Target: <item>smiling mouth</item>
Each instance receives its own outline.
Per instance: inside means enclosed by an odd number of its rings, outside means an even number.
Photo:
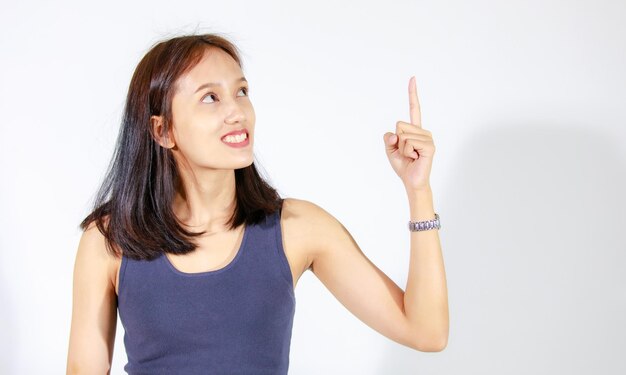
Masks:
[[[235,135],[228,135],[222,138],[222,139],[225,143],[234,144],[238,144],[246,142],[248,140],[248,136],[247,132],[245,132]]]

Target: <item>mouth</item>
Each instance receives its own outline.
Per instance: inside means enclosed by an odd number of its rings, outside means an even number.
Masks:
[[[235,131],[228,133],[221,138],[222,142],[223,142],[230,146],[235,147],[241,147],[245,146],[249,144],[249,135],[246,129]]]

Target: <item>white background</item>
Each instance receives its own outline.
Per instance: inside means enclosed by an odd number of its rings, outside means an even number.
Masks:
[[[403,186],[387,162],[382,134],[395,130],[395,121],[409,121],[407,85],[411,74],[416,76],[424,129],[431,130],[437,148],[431,176],[435,208],[443,222],[440,233],[447,274],[451,321],[448,347],[441,353],[422,353],[400,345],[375,332],[345,309],[310,271],[304,274],[296,288],[296,309],[290,359],[290,374],[625,374],[626,317],[626,198],[626,2],[622,1],[348,1],[282,2],[150,1],[3,2],[0,9],[0,295],[0,374],[62,374],[65,370],[71,317],[72,271],[80,233],[77,225],[85,216],[110,159],[131,74],[142,55],[158,40],[190,32],[218,32],[229,36],[243,51],[244,68],[256,113],[255,160],[283,196],[309,200],[323,207],[347,227],[367,256],[404,289],[409,259],[408,205]],[[126,358],[122,341],[123,329],[119,320],[112,374],[122,374]]]

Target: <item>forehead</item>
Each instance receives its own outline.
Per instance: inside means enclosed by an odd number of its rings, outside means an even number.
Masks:
[[[238,77],[243,76],[240,66],[237,63],[228,53],[219,48],[211,47],[205,50],[199,62],[192,68],[185,73],[181,75],[177,81],[179,91],[189,93],[193,93],[198,86],[207,82],[215,82],[225,86],[232,82],[234,77]]]

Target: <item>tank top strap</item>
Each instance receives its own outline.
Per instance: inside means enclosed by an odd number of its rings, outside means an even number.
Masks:
[[[248,243],[252,250],[247,249],[246,256],[250,257],[254,264],[264,268],[268,271],[275,275],[281,275],[293,293],[293,279],[289,263],[283,246],[280,210],[278,210],[274,213],[267,216],[263,222],[256,226],[252,227]],[[258,268],[257,271],[262,272]]]

